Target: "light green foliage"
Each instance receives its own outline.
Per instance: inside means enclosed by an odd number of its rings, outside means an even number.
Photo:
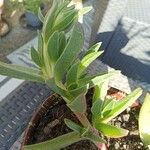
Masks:
[[[119,138],[125,136],[127,136],[128,132],[129,131],[121,128],[120,128],[107,124],[101,123],[99,123],[95,125],[98,130],[102,132],[105,136],[113,138]]]
[[[10,0],[11,3],[16,7],[22,7],[23,6],[25,10],[30,11],[34,14],[37,15],[38,15],[38,11],[41,6],[41,4],[48,1],[49,0]],[[39,15],[40,17],[41,19],[41,15]]]
[[[147,93],[146,98],[145,96],[144,102],[141,108],[139,116],[139,130],[140,136],[145,145],[149,147],[150,150],[150,118],[149,120],[150,114],[150,93]]]
[[[67,126],[67,127],[76,132],[81,133],[82,133],[82,129],[83,130],[81,126],[74,122],[68,119],[65,119],[64,121]]]
[[[37,50],[33,47],[31,47],[31,57],[32,59],[35,63],[36,64],[40,67],[42,67],[42,64],[40,56]]]
[[[25,9],[34,13],[34,14],[38,14],[38,10],[40,6],[43,1],[41,0],[24,0],[24,3],[23,1]]]
[[[24,146],[24,150],[59,150],[65,147],[70,145],[71,144],[85,139],[82,137],[81,136],[79,133],[75,132],[71,132],[67,134],[65,134],[63,135],[58,137],[51,140],[50,140],[36,144]]]
[[[121,113],[127,108],[133,104],[142,93],[142,90],[139,88],[133,91],[133,92],[123,99],[119,101],[118,101],[114,99],[107,99],[106,94],[105,88],[107,91],[107,88],[108,82],[105,82],[96,87],[95,92],[93,98],[93,105],[91,109],[93,116],[93,124],[96,128],[98,130],[104,134],[106,136],[108,136],[114,138],[125,136],[128,134],[128,131],[124,129],[116,127],[113,126],[108,124],[109,121],[114,118]]]
[[[41,22],[43,23],[44,21],[44,17],[42,13],[41,8],[38,8],[38,16]]]
[[[95,143],[96,142],[102,143],[106,143],[104,139],[103,138],[98,135],[100,134],[95,134],[95,131],[90,128],[83,128],[83,129],[81,137],[83,137],[89,140],[90,140]]]
[[[80,28],[78,27],[80,26],[75,25],[72,32],[71,37],[70,37],[68,42],[64,50],[64,51],[58,60],[56,64],[54,72],[55,74],[55,80],[59,87],[60,86],[62,85],[61,81],[64,75],[69,68],[73,61],[74,61],[81,50],[83,46],[83,35]]]
[[[17,65],[8,64],[1,62],[0,63],[0,74],[2,75],[9,76],[15,78],[22,79],[30,81],[33,81],[40,82],[44,83],[44,78],[43,78],[41,70],[31,68],[19,66]]]
[[[83,93],[76,97],[72,102],[68,103],[68,105],[67,106],[74,112],[86,113],[86,100],[84,92],[86,91],[83,92]],[[85,89],[84,87],[83,90],[85,90]]]
[[[26,80],[39,82],[46,83],[49,87],[53,91],[62,96],[65,101],[67,106],[70,108],[80,121],[82,125],[79,125],[69,120],[65,120],[66,125],[71,129],[75,131],[48,141],[33,145],[25,147],[25,150],[42,150],[40,149],[48,150],[50,146],[51,150],[60,149],[71,144],[80,140],[88,139],[95,143],[100,142],[105,142],[102,138],[99,133],[100,132],[107,136],[114,137],[119,137],[124,136],[128,133],[126,130],[115,127],[107,124],[111,119],[115,117],[123,111],[135,101],[141,94],[141,90],[140,88],[136,90],[121,101],[117,102],[112,99],[107,99],[106,97],[108,86],[108,80],[120,71],[112,71],[108,73],[89,75],[87,73],[87,67],[97,58],[102,54],[102,51],[97,51],[100,49],[101,43],[98,43],[88,49],[86,54],[81,58],[78,57],[81,51],[83,46],[84,40],[83,32],[81,26],[79,26],[77,19],[78,16],[90,10],[90,8],[82,10],[78,15],[78,12],[73,5],[68,7],[70,0],[54,0],[51,8],[48,12],[45,17],[44,17],[39,9],[39,19],[43,22],[43,27],[42,32],[38,31],[38,48],[36,49],[32,47],[31,50],[31,57],[33,61],[38,67],[38,69],[30,68],[8,64],[0,62],[0,74]],[[97,87],[96,88],[93,99],[91,111],[92,111],[92,123],[88,120],[86,115],[87,111],[87,105],[85,96],[88,90],[93,87]],[[70,36],[66,38],[66,33]]]

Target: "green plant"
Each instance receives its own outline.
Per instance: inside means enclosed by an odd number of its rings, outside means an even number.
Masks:
[[[41,7],[41,4],[45,1],[47,0],[42,1],[44,0],[24,0],[24,6],[26,10],[30,11],[35,14],[37,15],[38,13],[39,7]]]
[[[21,79],[38,82],[45,83],[49,86],[51,90],[62,96],[67,105],[77,117],[81,124],[77,124],[71,120],[65,119],[66,125],[74,131],[69,133],[48,141],[37,144],[26,146],[23,148],[26,150],[42,150],[40,149],[48,150],[50,146],[51,150],[60,149],[78,141],[88,139],[95,143],[100,150],[101,146],[101,143],[105,143],[105,141],[102,137],[100,133],[112,137],[119,137],[127,135],[127,130],[118,128],[112,126],[108,124],[109,121],[123,111],[135,101],[141,94],[142,90],[139,88],[129,95],[124,99],[122,101],[118,102],[112,99],[107,99],[106,95],[108,79],[115,75],[119,71],[113,71],[106,74],[101,74],[87,75],[87,67],[98,57],[102,54],[102,51],[98,51],[102,43],[98,43],[88,49],[87,53],[81,58],[78,57],[82,49],[84,41],[82,29],[79,25],[77,21],[78,17],[78,12],[74,6],[67,7],[71,0],[54,0],[51,8],[44,18],[42,14],[39,10],[39,18],[43,23],[43,27],[42,32],[38,32],[38,49],[31,47],[31,55],[32,59],[36,64],[38,69],[31,68],[8,64],[0,62],[0,74],[9,76]],[[87,107],[85,95],[90,88],[95,87],[95,90],[93,100],[93,105],[91,109],[93,116],[92,122],[91,123],[87,117],[86,112]],[[79,12],[83,14],[90,9],[85,9]],[[68,36],[65,35],[69,32]]]
[[[49,0],[10,0],[15,7],[20,6],[18,7],[23,7],[26,9],[24,10],[30,11],[36,15],[38,14],[39,7],[41,7],[41,4],[48,1]]]
[[[149,118],[150,114],[150,93],[147,93],[146,98],[145,96],[144,103],[142,105],[139,116],[139,130],[140,136],[145,145],[148,146],[149,150],[150,148],[150,122]]]

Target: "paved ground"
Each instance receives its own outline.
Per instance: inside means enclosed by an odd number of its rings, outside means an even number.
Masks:
[[[12,17],[5,16],[5,18],[6,18],[10,25],[11,30],[10,30],[9,34],[8,34],[4,37],[0,37],[0,60],[6,61],[7,62],[8,60],[6,58],[7,55],[23,45],[29,41],[34,37],[36,36],[36,30],[33,30],[22,27],[21,23],[20,25],[20,21],[19,19],[20,17],[23,13],[21,11],[17,11],[10,16]]]

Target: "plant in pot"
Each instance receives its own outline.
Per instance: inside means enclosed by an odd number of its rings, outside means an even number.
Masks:
[[[43,23],[43,27],[41,32],[38,32],[38,49],[31,47],[31,54],[32,60],[38,65],[37,69],[8,64],[0,62],[0,74],[9,76],[30,81],[33,81],[47,84],[51,90],[60,95],[60,97],[55,94],[51,96],[43,103],[41,105],[31,120],[25,134],[25,138],[23,142],[22,149],[27,150],[46,150],[50,149],[52,150],[61,149],[79,141],[88,140],[95,144],[95,148],[103,150],[107,149],[105,144],[106,142],[104,136],[107,136],[115,138],[125,136],[129,133],[124,129],[116,127],[110,124],[109,121],[118,115],[131,105],[141,95],[142,91],[140,88],[137,89],[120,101],[107,97],[108,81],[112,76],[116,75],[119,71],[113,71],[108,73],[94,74],[91,75],[87,73],[87,68],[95,59],[101,55],[102,51],[98,51],[100,47],[100,43],[93,45],[82,57],[80,54],[84,41],[82,29],[78,22],[78,14],[84,13],[87,9],[81,11],[75,10],[75,6],[68,6],[71,0],[54,0],[51,8],[44,18],[39,11],[39,16]],[[56,137],[51,137],[47,140],[39,143],[30,143],[35,130],[42,118],[49,111],[59,102],[63,101],[66,108],[70,111],[71,117],[63,119],[62,123],[64,123],[66,129],[63,135],[59,135]],[[85,99],[88,98],[87,93],[92,87],[93,93],[89,101]],[[52,120],[50,126],[54,126],[58,122]],[[77,149],[82,149],[82,147],[78,147]],[[58,110],[53,110],[58,112]]]
[[[25,9],[25,14],[22,14],[24,15],[20,18],[23,19],[23,17],[25,17],[24,20],[25,19],[27,26],[35,28],[40,28],[42,26],[42,22],[41,21],[38,17],[38,11],[40,7],[42,9],[43,4],[49,0],[43,0],[45,1],[41,0],[11,0],[11,1],[15,7],[18,6],[24,9]]]
[[[6,35],[9,31],[9,26],[6,22],[6,21],[3,20],[2,15],[4,7],[4,0],[1,0],[0,3],[0,36],[2,36]]]

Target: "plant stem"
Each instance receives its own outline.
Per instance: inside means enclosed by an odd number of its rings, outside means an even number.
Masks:
[[[92,131],[96,133],[95,134],[99,136],[99,131],[98,133],[97,129],[93,128],[91,124],[84,113],[80,113],[74,112],[74,113],[78,119],[85,128],[89,127],[94,130]],[[107,148],[105,144],[104,143],[94,142],[98,149],[101,150],[107,150]]]
[[[74,112],[74,113],[78,119],[85,128],[90,127],[92,127],[89,121],[84,113]]]
[[[36,144],[30,145],[24,147],[24,150],[57,150],[63,148],[72,144],[79,141],[84,140],[84,138],[81,138],[79,133],[73,132],[69,132],[71,133],[65,134],[63,135],[55,138],[51,140]]]

